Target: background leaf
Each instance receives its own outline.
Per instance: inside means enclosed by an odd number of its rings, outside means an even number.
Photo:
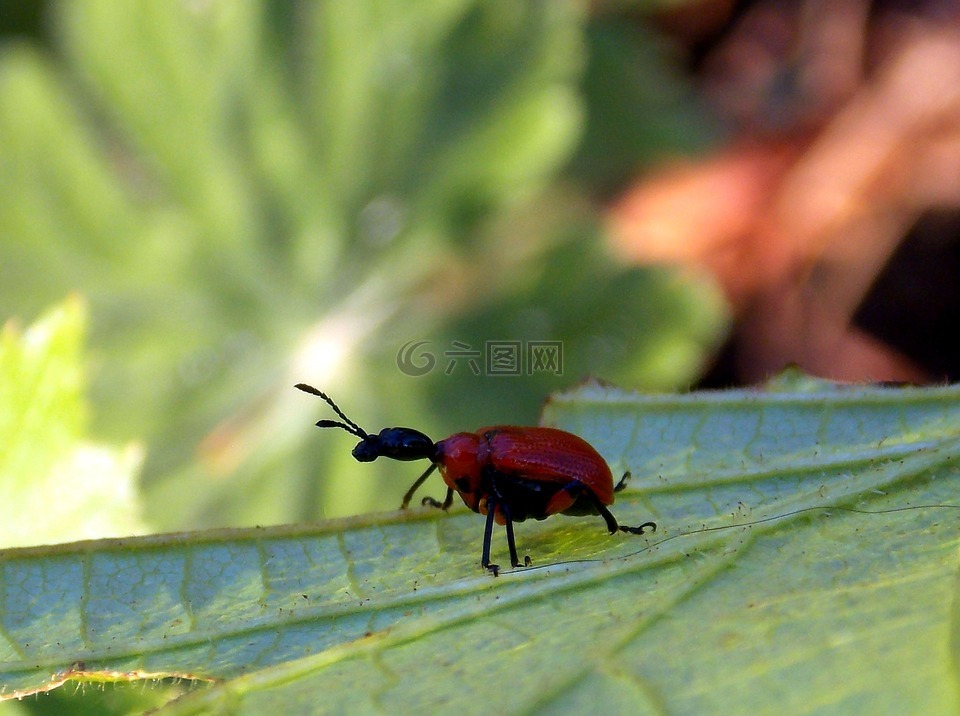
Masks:
[[[958,388],[904,389],[834,385],[790,374],[764,390],[649,397],[590,384],[550,401],[545,422],[575,430],[593,442],[613,466],[634,471],[631,486],[614,507],[625,524],[655,518],[660,530],[650,538],[608,537],[597,519],[558,517],[517,528],[521,549],[534,558],[534,567],[491,578],[477,566],[482,519],[459,509],[448,516],[426,509],[321,525],[152,537],[5,552],[2,561],[3,680],[8,690],[40,688],[48,679],[83,678],[75,663],[92,673],[172,673],[228,680],[183,697],[164,710],[169,713],[257,712],[269,707],[323,712],[390,707],[401,712],[434,708],[575,711],[586,708],[697,713],[746,708],[756,713],[825,709],[856,713],[916,709],[932,714],[956,711],[953,630],[957,566]],[[24,586],[46,585],[37,595]],[[494,552],[506,549],[499,534]]]
[[[0,332],[0,433],[5,441],[0,456],[0,543],[5,547],[57,542],[102,536],[135,534],[144,530],[135,481],[142,458],[142,450],[135,443],[119,449],[93,443],[87,436],[89,421],[84,396],[85,382],[81,354],[86,318],[85,306],[76,296],[53,309],[23,332],[10,322]]]

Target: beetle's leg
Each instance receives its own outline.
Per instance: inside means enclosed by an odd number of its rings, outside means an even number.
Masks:
[[[437,465],[436,463],[432,463],[428,469],[418,478],[406,493],[403,498],[400,509],[404,509],[408,508],[410,502],[415,492],[432,473],[436,469]]]
[[[496,505],[500,510],[504,518],[509,551],[512,567],[529,566],[531,562],[529,555],[525,556],[524,565],[520,563],[517,551],[512,517],[509,506],[501,494],[497,484],[497,473],[491,471],[491,487],[492,491],[496,497]],[[490,503],[488,499],[488,510]]]
[[[482,567],[491,571],[494,577],[499,576],[499,565],[490,563],[490,547],[496,509],[496,502],[488,498],[487,503],[487,509],[488,509],[483,541],[481,563]]]
[[[644,534],[646,529],[648,528],[654,533],[657,529],[657,524],[651,521],[647,521],[638,526],[619,526],[620,531],[632,534],[640,535]]]
[[[630,471],[626,471],[620,480],[615,487],[614,490],[615,493],[622,491],[626,487],[632,476]]]
[[[509,510],[505,504],[501,504],[500,507],[505,519],[505,526],[512,568],[521,567],[518,557],[515,540],[513,522]],[[529,563],[529,556],[526,556],[526,562]]]
[[[609,511],[590,490],[584,492],[589,495],[593,502],[598,512],[605,520],[609,531],[611,535],[619,531],[634,534],[641,535],[645,533],[646,528],[656,531],[657,527],[656,523],[648,521],[638,526],[625,526],[618,525],[617,521],[610,511]]]
[[[424,497],[422,500],[422,505],[441,509],[445,511],[452,505],[453,499],[453,489],[448,487],[445,499],[442,503],[431,497]]]
[[[599,513],[605,519],[610,534],[614,534],[621,529],[620,528],[615,518],[609,510],[605,506],[600,503],[598,499],[594,498],[595,504]]]

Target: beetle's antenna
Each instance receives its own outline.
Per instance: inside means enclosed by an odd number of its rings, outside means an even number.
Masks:
[[[329,420],[321,420],[316,423],[317,427],[325,428],[330,427],[336,427],[341,428],[352,434],[364,439],[369,437],[367,433],[354,422],[346,416],[331,398],[321,391],[314,387],[303,383],[299,383],[294,386],[304,392],[314,395],[323,399],[336,413],[344,422]]]

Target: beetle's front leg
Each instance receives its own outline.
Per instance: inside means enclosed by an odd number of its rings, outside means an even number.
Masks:
[[[424,497],[420,503],[424,506],[428,506],[444,510],[445,511],[449,509],[453,501],[453,495],[454,493],[452,489],[448,487],[445,499],[442,503],[439,501],[431,497]]]
[[[432,463],[428,469],[418,478],[405,494],[402,501],[400,509],[407,509],[412,498],[415,492],[432,473],[437,467],[437,463]]]

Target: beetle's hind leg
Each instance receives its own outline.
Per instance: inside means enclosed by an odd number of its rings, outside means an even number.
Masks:
[[[638,526],[618,526],[619,531],[632,534],[639,535],[645,534],[645,532],[648,528],[651,532],[657,531],[657,524],[651,521],[647,521]]]
[[[603,516],[611,535],[619,531],[632,534],[643,535],[648,528],[655,533],[657,527],[656,523],[651,521],[645,522],[638,526],[625,526],[618,525],[617,521],[605,506],[595,499],[595,504],[600,515]],[[615,493],[622,491],[626,487],[632,476],[630,471],[625,471],[623,475],[614,488]]]
[[[648,528],[651,532],[656,532],[657,526],[655,522],[649,521],[645,522],[638,526],[619,525],[614,517],[607,508],[598,502],[598,510],[606,522],[609,531],[611,535],[617,532],[621,532],[638,535],[644,534]]]
[[[622,532],[639,535],[645,534],[647,528],[654,533],[657,528],[656,523],[651,521],[646,522],[638,526],[619,525],[616,519],[612,514],[600,501],[592,492],[586,491],[591,497],[598,512],[604,519],[611,535],[618,532]]]

